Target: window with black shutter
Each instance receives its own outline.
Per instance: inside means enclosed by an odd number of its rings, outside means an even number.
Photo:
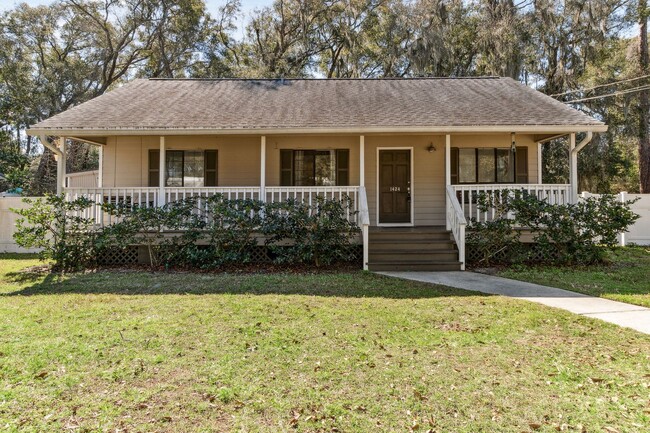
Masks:
[[[345,186],[349,185],[349,149],[329,150],[289,150],[285,149],[280,151],[280,185],[285,186]]]
[[[191,187],[214,186],[218,186],[218,154],[217,150],[167,150],[165,153],[165,186],[172,187]],[[149,150],[148,167],[148,184],[152,187],[158,187],[160,176],[160,152],[157,148]]]
[[[451,148],[450,159],[451,184],[520,183],[528,183],[528,147],[517,147],[514,153],[511,148]]]

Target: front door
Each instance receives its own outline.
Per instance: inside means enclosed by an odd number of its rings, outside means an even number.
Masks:
[[[411,150],[379,150],[379,224],[406,224],[411,223]]]

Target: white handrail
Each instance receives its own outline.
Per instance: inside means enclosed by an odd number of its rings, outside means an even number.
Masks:
[[[368,271],[369,251],[369,230],[370,220],[366,190],[364,186],[359,186],[358,203],[358,224],[362,231],[363,255],[363,269]]]
[[[462,208],[459,202],[453,186],[449,185],[446,188],[447,199],[446,202],[446,218],[447,224],[451,231],[458,248],[459,260],[461,264],[461,270],[465,270],[465,233],[467,222]]]

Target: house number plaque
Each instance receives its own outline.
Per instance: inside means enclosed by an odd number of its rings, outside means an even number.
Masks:
[[[390,192],[400,192],[401,190],[402,189],[398,186],[392,186],[389,188]]]

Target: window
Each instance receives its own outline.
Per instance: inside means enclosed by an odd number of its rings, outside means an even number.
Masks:
[[[459,183],[476,183],[476,153],[475,149],[459,149],[458,152],[459,156],[458,159],[459,163],[458,172],[458,179]]]
[[[528,183],[528,147],[517,147],[515,155],[509,148],[451,148],[451,184],[476,183]]]
[[[349,150],[343,149],[341,150],[281,150],[280,161],[280,180],[282,186],[325,186],[348,185],[349,181]]]
[[[190,187],[217,186],[217,173],[218,161],[217,150],[190,150],[186,151],[176,150],[169,150],[165,152],[165,186],[172,187]],[[149,151],[149,186],[159,186],[159,175],[160,171],[159,162],[159,150],[153,149]]]

